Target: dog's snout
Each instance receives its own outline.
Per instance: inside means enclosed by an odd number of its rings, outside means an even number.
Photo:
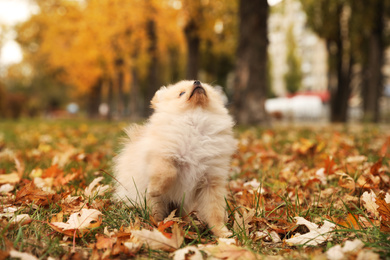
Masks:
[[[201,85],[200,81],[196,80],[195,80],[193,85],[199,85],[200,86]]]

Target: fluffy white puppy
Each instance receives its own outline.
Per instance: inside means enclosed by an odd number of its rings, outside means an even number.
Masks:
[[[182,206],[185,212],[197,211],[200,218],[207,223],[216,236],[227,236],[231,234],[225,226],[226,211],[224,198],[227,194],[226,186],[231,155],[235,152],[236,144],[232,130],[234,123],[223,103],[223,98],[220,92],[209,85],[195,81],[182,81],[176,84],[164,87],[157,91],[151,102],[154,112],[144,126],[132,126],[127,131],[130,140],[126,142],[123,149],[114,160],[115,177],[119,183],[116,187],[115,196],[130,204],[143,202],[145,194],[155,220],[160,221],[169,214],[172,205],[178,207]]]

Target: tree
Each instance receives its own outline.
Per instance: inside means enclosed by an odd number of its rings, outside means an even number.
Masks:
[[[233,101],[235,118],[239,123],[250,124],[267,123],[268,119],[264,106],[267,95],[267,47],[268,43],[267,34],[267,20],[269,11],[269,7],[267,1],[240,0],[239,7],[239,16],[240,20],[239,29],[239,40],[237,52],[237,58],[235,72],[235,79]]]
[[[301,66],[301,62],[296,53],[296,41],[293,32],[293,26],[291,25],[288,30],[286,35],[287,53],[286,61],[287,65],[287,71],[284,77],[285,82],[287,91],[292,94],[296,93],[299,89],[301,85],[302,77]]]
[[[202,1],[114,0],[90,0],[86,1],[56,0],[51,1],[34,0],[40,8],[39,12],[17,28],[19,42],[22,46],[25,57],[24,62],[28,63],[34,72],[38,68],[45,74],[65,86],[71,86],[72,95],[96,102],[107,102],[110,106],[109,118],[115,115],[145,116],[149,109],[149,102],[154,93],[162,85],[184,77],[186,65],[186,34],[188,39],[192,37],[199,38],[199,45],[195,44],[188,59],[188,64],[195,65],[190,68],[192,77],[196,78],[200,67],[206,67],[201,60],[207,50],[218,68],[205,68],[205,79],[215,82],[216,77],[220,83],[226,76],[232,63],[236,38],[233,36],[235,1],[231,0]],[[90,110],[98,108],[96,104],[86,104],[85,108]],[[191,28],[191,21],[196,23],[196,29],[190,29],[191,33],[184,33]],[[216,24],[224,26],[217,33],[214,28]]]
[[[357,62],[361,68],[361,94],[363,102],[364,121],[379,122],[380,118],[380,99],[383,89],[383,76],[382,69],[384,62],[384,51],[387,44],[385,40],[386,30],[386,20],[389,16],[390,8],[390,0],[375,0],[367,2],[363,0],[350,1],[352,14],[351,19],[352,39],[353,55],[358,58]]]
[[[331,94],[331,107],[330,120],[333,122],[347,122],[348,104],[351,91],[350,80],[351,82],[351,69],[353,62],[350,46],[349,24],[350,14],[350,10],[346,0],[301,0],[303,8],[307,15],[307,22],[310,28],[322,38],[326,41],[328,56],[328,68],[329,72],[328,83],[328,88]],[[335,77],[337,84],[332,84]]]
[[[384,40],[386,33],[385,19],[389,17],[390,7],[390,0],[375,0],[371,1],[359,0],[334,0],[330,1],[322,0],[301,0],[308,17],[308,24],[318,35],[326,40],[328,48],[330,78],[329,82],[332,82],[331,77],[336,74],[337,82],[337,86],[330,86],[331,94],[331,120],[343,122],[347,121],[347,113],[348,101],[351,91],[352,66],[362,68],[357,75],[361,81],[360,90],[363,102],[364,120],[378,122],[380,118],[379,103],[383,88],[383,74],[382,69],[383,63],[384,51],[386,44]]]

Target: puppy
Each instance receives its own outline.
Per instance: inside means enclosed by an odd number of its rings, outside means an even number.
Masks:
[[[235,152],[236,144],[232,130],[234,123],[223,103],[223,96],[220,92],[209,85],[195,81],[182,81],[177,84],[162,88],[156,92],[151,102],[154,113],[144,126],[133,126],[126,130],[130,139],[126,142],[123,149],[114,160],[114,172],[118,182],[115,193],[116,198],[121,199],[130,204],[138,204],[144,201],[145,195],[155,220],[160,221],[170,213],[171,205],[178,207],[182,206],[185,212],[197,211],[200,219],[206,222],[216,236],[222,237],[231,235],[230,231],[224,226],[226,215],[224,198],[227,194],[226,186],[231,155]]]

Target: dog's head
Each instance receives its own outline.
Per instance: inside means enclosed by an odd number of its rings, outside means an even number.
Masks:
[[[176,113],[198,108],[211,111],[216,113],[226,111],[224,107],[223,97],[221,91],[209,85],[196,80],[197,81],[181,81],[175,84],[160,88],[154,96],[151,102],[151,106],[157,111],[163,111]]]

